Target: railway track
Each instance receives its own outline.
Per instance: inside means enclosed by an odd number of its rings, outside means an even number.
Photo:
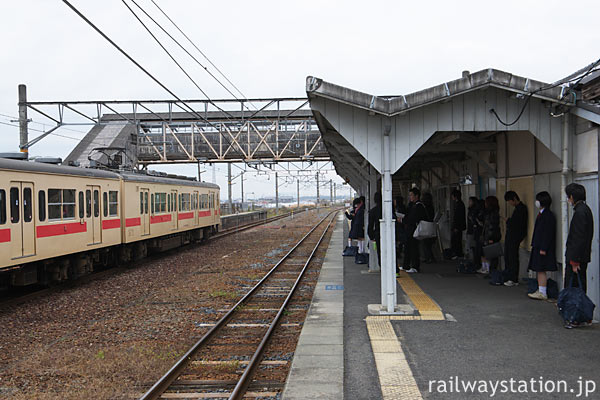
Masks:
[[[24,294],[13,295],[9,295],[2,299],[0,297],[0,310],[23,303],[30,300],[62,290],[68,289],[94,280],[101,279],[126,270],[132,266],[126,267],[116,266],[111,268],[99,270],[91,274],[64,282],[55,286],[41,288],[28,291]],[[222,231],[210,237],[208,240],[214,240],[229,236],[249,229],[285,218],[294,214],[290,212],[247,224]],[[161,257],[173,250],[154,255],[154,257]],[[133,267],[137,262],[141,262],[148,259],[146,258],[132,263]]]
[[[275,264],[263,278],[253,287],[204,334],[139,400],[147,400],[165,398],[219,398],[240,399],[245,396],[250,397],[275,397],[281,390],[281,384],[260,381],[252,382],[255,371],[262,365],[277,362],[262,360],[263,353],[294,294],[338,212],[333,211],[323,218]],[[214,379],[215,373],[211,372],[210,366],[230,366],[229,370],[218,370],[216,375],[224,379]],[[266,385],[270,392],[263,391]],[[255,391],[246,393],[249,388]]]

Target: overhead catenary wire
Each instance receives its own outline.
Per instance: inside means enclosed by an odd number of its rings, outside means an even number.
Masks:
[[[186,76],[207,99],[209,103],[215,107],[229,117],[233,117],[232,115],[214,103],[207,94],[191,76],[175,58],[166,48],[158,38],[153,33],[135,12],[126,2],[125,0],[121,0],[122,2],[137,20],[151,36],[156,42],[171,59]],[[150,16],[146,13],[144,9],[139,6],[134,0],[131,1],[149,18],[162,29],[162,27]],[[170,36],[167,32],[163,30],[166,34]]]
[[[190,112],[201,120],[206,122],[210,126],[217,130],[233,150],[243,156],[244,156],[243,152],[236,148],[222,132],[211,122],[196,111],[153,75],[109,37],[83,14],[67,0],[62,0],[66,5],[115,48],[136,66],[162,88],[184,106],[182,106],[176,103],[176,105],[186,111]]]
[[[141,6],[140,6],[136,0],[131,0],[132,3],[141,11],[158,27],[190,57],[202,68],[216,81],[231,95],[237,100],[241,100],[224,84],[204,65],[192,54],[174,37]],[[190,40],[179,28],[168,16],[164,11],[157,6],[163,14],[191,43],[195,46]],[[226,80],[237,90],[239,91],[235,85],[234,86],[228,78],[221,73]],[[212,62],[210,63],[220,72]],[[206,56],[200,51],[200,52],[206,59]],[[243,93],[240,92],[243,97]],[[211,102],[211,104],[215,104]]]
[[[156,2],[155,0],[150,0],[157,8],[174,26],[190,43],[194,47],[212,66],[244,99],[247,99],[247,96],[223,73],[208,57],[179,27],[167,14]],[[206,67],[202,67],[207,71],[210,75],[210,73]],[[256,110],[257,107],[250,102]]]

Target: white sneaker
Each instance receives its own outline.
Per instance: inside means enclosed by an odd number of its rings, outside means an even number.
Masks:
[[[528,297],[532,299],[541,300],[546,300],[548,299],[547,295],[542,294],[538,289],[536,292],[532,293],[528,293]]]
[[[489,270],[483,267],[482,267],[476,271],[477,273],[482,274],[488,274],[489,272]]]
[[[514,282],[511,280],[507,280],[509,281],[504,282],[504,285],[508,287],[518,286],[518,282]]]
[[[415,268],[411,268],[405,271],[408,273],[418,273],[418,269],[417,271]]]

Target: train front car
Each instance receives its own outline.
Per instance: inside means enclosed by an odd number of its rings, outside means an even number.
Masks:
[[[108,264],[112,261],[110,248],[121,243],[119,204],[121,185],[121,177],[113,172],[0,158],[0,287],[29,285],[37,283],[45,284],[64,280],[91,272],[96,264]]]
[[[137,174],[121,174],[123,181],[123,208],[124,222],[123,239],[124,249],[123,258],[130,258],[135,259],[143,257],[149,251],[162,251],[177,247],[184,244],[205,239],[218,230],[220,224],[219,201],[219,187],[213,184],[200,182],[190,179],[176,178]]]

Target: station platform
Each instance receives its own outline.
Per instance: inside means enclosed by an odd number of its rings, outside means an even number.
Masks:
[[[380,316],[368,315],[368,305],[380,303],[380,275],[376,273],[365,274],[366,266],[354,264],[354,258],[340,256],[345,244],[343,216],[339,216],[328,250],[310,309],[297,346],[289,377],[282,398],[290,400],[305,399],[486,399],[539,399],[600,398],[600,328],[597,324],[579,329],[565,330],[554,303],[527,298],[525,285],[514,287],[492,286],[480,275],[457,274],[455,261],[422,265],[421,273],[409,275],[403,272],[398,279],[398,303],[414,310],[408,315]]]

